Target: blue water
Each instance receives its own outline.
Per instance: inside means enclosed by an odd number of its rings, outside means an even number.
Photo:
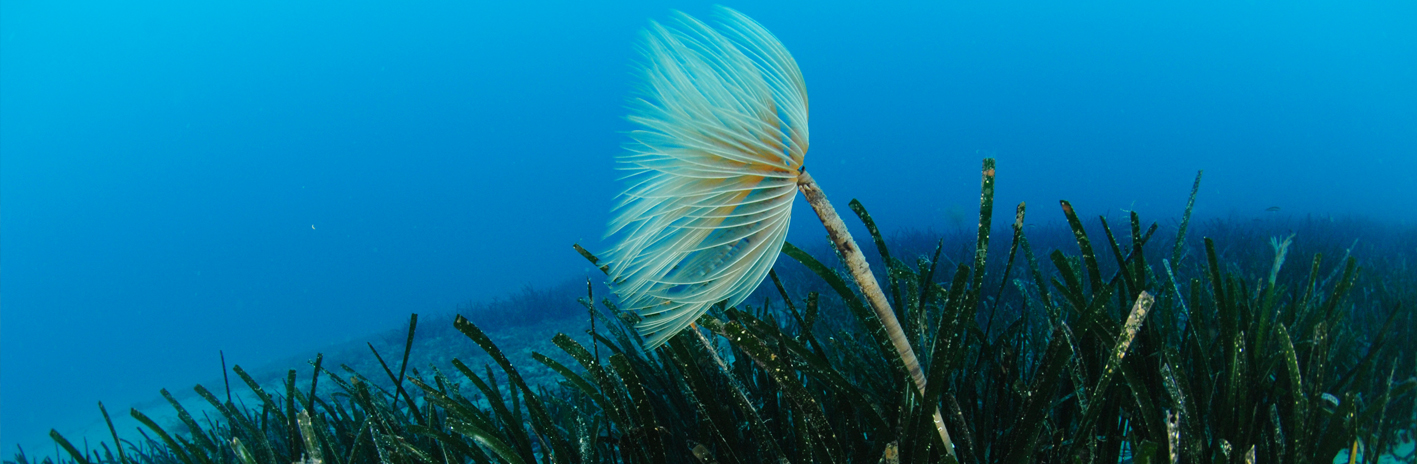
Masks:
[[[578,242],[597,251],[617,185],[612,158],[626,139],[625,103],[634,83],[635,44],[650,19],[666,21],[672,8],[707,17],[708,3],[597,2],[89,2],[0,0],[0,455],[9,457],[17,444],[48,453],[48,429],[72,430],[98,419],[97,400],[118,416],[164,387],[177,391],[220,376],[219,349],[229,362],[250,365],[402,325],[410,312],[447,312],[459,304],[592,273],[569,245]],[[981,157],[998,158],[998,204],[1031,203],[1030,222],[1055,221],[1060,197],[1093,215],[1125,208],[1156,219],[1179,216],[1196,170],[1206,170],[1197,215],[1259,214],[1275,205],[1285,214],[1356,215],[1392,222],[1417,222],[1417,6],[1410,2],[1032,2],[902,3],[870,8],[859,2],[729,4],[763,23],[790,48],[806,76],[812,113],[807,167],[832,199],[861,198],[885,228],[950,228],[974,222]],[[819,240],[823,233],[800,204],[791,241]]]

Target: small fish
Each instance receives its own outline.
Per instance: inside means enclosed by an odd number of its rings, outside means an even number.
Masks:
[[[1278,206],[1272,206],[1268,208],[1264,211],[1271,212],[1277,212],[1281,210],[1282,209]]]
[[[642,319],[639,315],[632,312],[626,311],[618,311],[615,315],[619,317],[624,323],[633,325],[641,321]]]
[[[698,459],[701,464],[717,464],[717,461],[713,457],[712,453],[703,445],[692,440],[688,440],[687,443],[693,455]]]

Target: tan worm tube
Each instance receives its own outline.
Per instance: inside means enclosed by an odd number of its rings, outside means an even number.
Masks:
[[[921,397],[925,394],[926,380],[917,358],[906,337],[894,312],[872,273],[866,260],[845,225],[810,174],[803,172],[798,176],[797,185],[824,225],[833,243],[845,261],[850,272],[868,302],[884,326],[887,336],[901,358]],[[951,440],[938,407],[936,407],[933,416],[933,420],[950,457],[956,457]]]

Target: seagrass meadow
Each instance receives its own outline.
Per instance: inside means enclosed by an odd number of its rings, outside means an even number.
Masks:
[[[882,234],[863,204],[852,200],[849,207],[870,233],[876,251],[871,263],[926,371],[928,388],[918,394],[876,320],[827,246],[785,244],[785,259],[742,307],[717,307],[659,349],[645,351],[631,326],[636,321],[593,290],[578,299],[583,310],[567,312],[590,336],[557,334],[548,351],[509,357],[478,324],[463,315],[430,323],[470,344],[422,343],[414,338],[414,316],[400,358],[375,351],[378,369],[337,368],[317,358],[266,387],[239,367],[232,370],[236,388],[250,388],[254,403],[237,403],[207,387],[194,387],[208,413],[196,418],[168,393],[177,419],[163,424],[134,409],[142,439],[119,439],[90,445],[50,432],[62,455],[37,459],[20,450],[9,462],[150,463],[760,463],[951,462],[930,416],[942,410],[960,463],[1279,463],[1378,462],[1380,457],[1412,462],[1417,323],[1410,308],[1417,294],[1417,233],[1409,226],[1380,225],[1357,219],[1288,218],[1189,220],[1202,177],[1198,173],[1186,207],[1176,218],[1156,223],[1135,213],[1099,216],[1069,202],[1026,207],[1061,207],[1067,224],[1032,226],[1021,203],[1011,222],[995,227],[994,160],[985,159],[978,227],[970,232]],[[448,353],[455,348],[485,351],[489,363],[475,366],[460,360],[479,353]],[[431,351],[453,360],[420,364]],[[594,251],[574,248],[595,264]]]

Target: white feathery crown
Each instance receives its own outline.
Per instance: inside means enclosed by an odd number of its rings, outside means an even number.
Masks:
[[[632,141],[616,161],[628,186],[614,208],[608,234],[619,242],[605,254],[612,289],[619,296],[621,309],[633,311],[641,318],[634,328],[644,337],[646,349],[655,349],[721,301],[731,306],[741,303],[760,284],[776,260],[787,233],[798,177],[808,145],[807,94],[799,68],[784,46],[762,26],[735,10],[719,7],[717,28],[678,12],[676,30],[653,22],[645,34],[640,70],[644,76],[628,120],[641,127],[630,133]]]

